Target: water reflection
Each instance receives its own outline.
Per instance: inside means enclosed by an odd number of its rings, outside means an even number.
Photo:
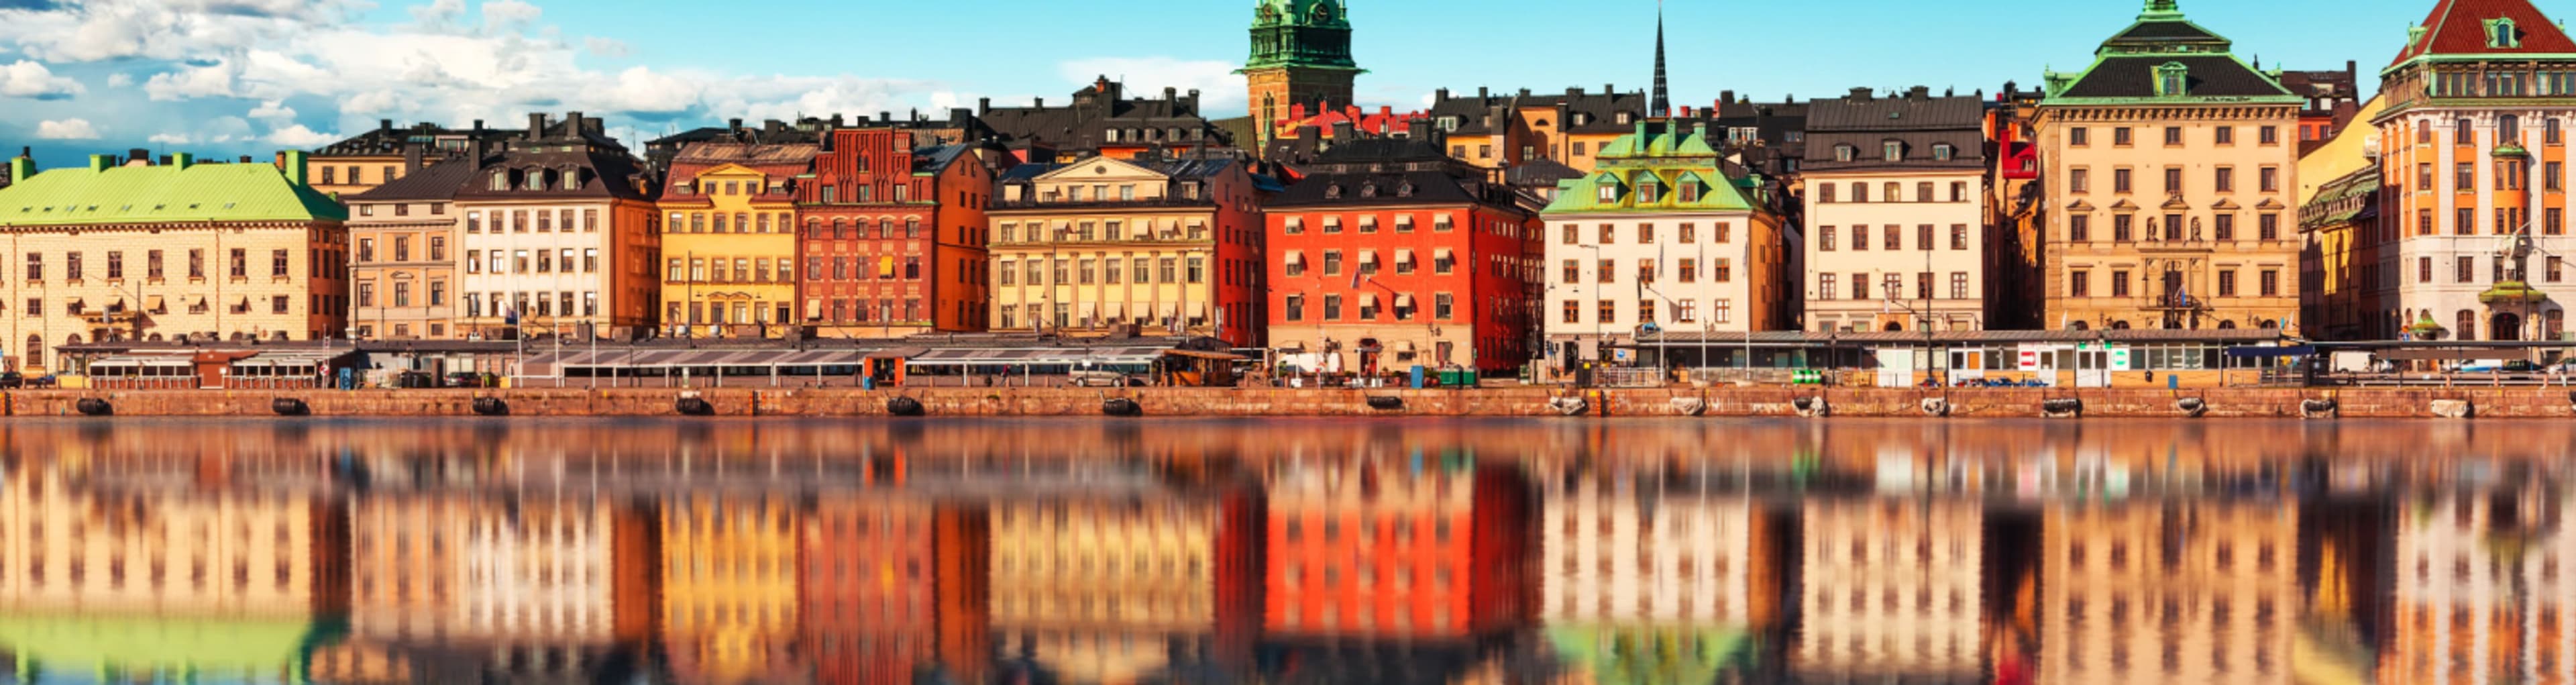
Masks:
[[[413,683],[1755,683],[2145,683],[2576,682],[2576,633],[2561,628],[2576,591],[2563,581],[2576,550],[2560,527],[2571,493],[2563,464],[2576,429],[2541,423],[1507,421],[510,421],[23,421],[0,425],[0,639],[12,682]]]

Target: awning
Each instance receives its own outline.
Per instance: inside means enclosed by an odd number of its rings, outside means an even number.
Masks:
[[[164,296],[158,295],[154,295],[147,298],[145,308],[148,311],[159,312],[166,311],[165,306]]]
[[[1396,251],[1395,261],[1399,264],[1413,264],[1415,254],[1413,250],[1409,249],[1400,249]]]
[[[1377,253],[1373,250],[1361,252],[1359,261],[1361,264],[1372,265],[1378,263]]]
[[[1360,299],[1362,307],[1373,308],[1379,305],[1379,296],[1373,293],[1362,294]]]
[[[1301,217],[1290,217],[1285,220],[1285,227],[1292,232],[1298,231],[1303,229],[1304,223]]]
[[[188,357],[168,355],[114,355],[92,362],[88,365],[93,368],[182,368],[194,366]]]
[[[1291,264],[1301,265],[1305,262],[1302,252],[1298,251],[1288,251],[1284,257],[1284,263]]]
[[[1175,349],[1166,351],[1167,355],[1201,359],[1222,360],[1242,360],[1248,357],[1227,353],[1192,350]]]
[[[2524,356],[2523,352],[2491,349],[2463,348],[2465,349],[2391,349],[2377,351],[2373,353],[2381,359],[2403,361],[2423,360],[2430,361],[2471,360],[2516,358]]]
[[[810,320],[820,319],[822,315],[822,301],[818,299],[809,299],[806,303],[806,318]]]
[[[1104,347],[1098,348],[959,348],[931,350],[907,360],[909,365],[919,366],[1077,365],[1132,364],[1147,364],[1159,357],[1167,349],[1152,347]]]
[[[1408,293],[1401,293],[1396,296],[1395,302],[1395,306],[1400,309],[1411,309],[1414,305],[1414,299],[1412,295]]]
[[[1448,248],[1436,248],[1434,252],[1435,259],[1445,261],[1453,259],[1454,252]]]
[[[2302,345],[2298,346],[2259,346],[2227,348],[2226,353],[2228,357],[2243,358],[2271,358],[2315,355],[2317,351],[2314,346]]]

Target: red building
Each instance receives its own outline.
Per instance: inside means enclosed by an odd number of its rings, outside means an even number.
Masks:
[[[883,127],[830,131],[811,178],[798,187],[799,255],[803,269],[798,278],[803,321],[824,337],[891,337],[930,331],[984,331],[989,303],[986,249],[990,237],[984,211],[994,179],[973,146],[956,144],[914,149],[912,132]]]
[[[1306,176],[1267,204],[1269,329],[1273,345],[1288,353],[1282,359],[1302,372],[1392,373],[1415,366],[1472,368],[1488,372],[1510,372],[1531,357],[1530,286],[1535,280],[1539,199],[1512,190],[1498,173],[1451,159],[1425,126],[1417,125],[1407,138],[1364,138],[1345,123],[1333,136],[1337,142],[1302,169]]]
[[[1342,464],[1291,463],[1277,468],[1270,477],[1265,630],[1276,639],[1340,637],[1463,641],[1495,636],[1522,626],[1534,612],[1533,585],[1527,566],[1530,507],[1527,483],[1509,466],[1478,467],[1467,459],[1452,457],[1433,463],[1412,465],[1364,461]]]
[[[968,682],[978,682],[992,655],[986,608],[990,542],[984,509],[946,506],[901,496],[827,496],[818,503],[801,540],[800,592],[803,638],[817,669],[818,684],[859,685],[912,682],[916,670],[936,666]]]

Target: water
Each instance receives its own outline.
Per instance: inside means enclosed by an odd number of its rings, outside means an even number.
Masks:
[[[2576,540],[2563,533],[2569,424],[2522,422],[1507,420],[1083,420],[15,420],[0,424],[0,638],[10,682],[395,683],[2261,683],[2576,682],[2576,631],[2561,629],[2576,598]]]

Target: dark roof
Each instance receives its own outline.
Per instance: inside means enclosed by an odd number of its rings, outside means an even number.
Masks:
[[[453,129],[426,122],[418,123],[408,128],[392,128],[390,120],[385,120],[379,127],[316,149],[311,153],[317,156],[395,155],[403,153],[403,145],[409,142],[427,142],[439,137],[472,137],[473,129]],[[497,142],[525,136],[524,129],[487,129],[482,130],[482,139],[488,142]]]
[[[534,150],[514,149],[477,172],[455,193],[458,199],[499,200],[529,198],[552,199],[620,199],[651,200],[653,185],[639,162],[622,149],[587,145],[571,151],[562,148],[574,140],[556,138],[532,143]],[[577,179],[584,170],[588,172],[589,180],[573,188],[570,183],[559,184],[543,191],[513,189],[496,191],[489,189],[490,175],[545,170],[564,172],[567,179]]]
[[[1505,184],[1517,188],[1555,188],[1559,181],[1582,177],[1583,172],[1549,159],[1539,158],[1510,167],[1505,172]]]
[[[1060,149],[1095,150],[1104,145],[1161,145],[1178,149],[1198,145],[1221,147],[1233,145],[1231,135],[1201,115],[1196,91],[1184,98],[1168,88],[1163,98],[1125,98],[1122,84],[1103,78],[1075,93],[1071,105],[988,108],[978,116],[996,134],[1015,143],[1042,141]],[[1109,141],[1106,132],[1113,129],[1138,133],[1153,132],[1133,141],[1123,132],[1117,142]],[[1175,128],[1183,130],[1186,136],[1174,140],[1164,133]]]
[[[1491,107],[1505,107],[1504,117],[1518,117],[1520,109],[1547,107],[1558,108],[1562,116],[1581,123],[1553,122],[1558,130],[1575,133],[1618,133],[1626,131],[1628,125],[1618,123],[1617,114],[1627,111],[1634,119],[1647,116],[1648,98],[1643,92],[1588,92],[1576,87],[1559,94],[1536,95],[1527,90],[1501,94],[1481,91],[1476,95],[1451,96],[1446,88],[1437,92],[1427,114],[1434,119],[1456,118],[1458,125],[1446,131],[1459,135],[1488,135],[1493,131],[1486,121]]]
[[[459,157],[439,162],[413,172],[393,181],[345,198],[349,202],[374,202],[430,200],[452,200],[464,186],[472,180],[477,167],[476,161]]]
[[[1475,179],[1463,179],[1447,171],[1428,170],[1385,173],[1312,173],[1265,203],[1265,207],[1278,208],[1313,206],[1349,206],[1482,203],[1509,204],[1508,188],[1484,183]],[[1374,188],[1374,193],[1363,192],[1363,188]]]
[[[2392,61],[2392,65],[2428,55],[2559,54],[2576,53],[2576,43],[2555,23],[2551,21],[2527,0],[2440,0],[2420,26],[2426,28],[2426,34],[2403,49]],[[2517,47],[2489,47],[2485,21],[2499,18],[2512,19],[2520,39]]]
[[[1914,168],[1983,168],[1984,164],[1983,102],[1974,96],[1930,96],[1927,88],[1918,88],[1888,97],[1874,97],[1862,88],[1847,97],[1812,101],[1807,119],[1808,143],[1828,152],[1846,144],[1856,150],[1852,162],[1840,162],[1832,152],[1808,157],[1803,168],[1812,171]],[[1905,144],[1904,159],[1888,163],[1882,153],[1884,141],[1895,140]],[[1934,160],[1933,146],[1947,142],[1954,149],[1951,160]]]
[[[2291,95],[2276,82],[2229,55],[2134,55],[2122,54],[2105,57],[2055,97],[2062,98],[2155,98],[2154,76],[2156,67],[2169,63],[2180,63],[2186,68],[2189,95],[2193,97],[2259,97]]]

